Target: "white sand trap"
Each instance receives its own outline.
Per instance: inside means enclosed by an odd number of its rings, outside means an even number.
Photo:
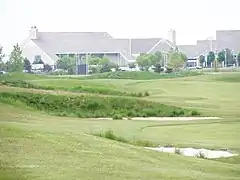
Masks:
[[[200,120],[213,120],[222,119],[218,117],[132,117],[131,120],[139,120],[154,121],[185,121]],[[96,119],[103,120],[112,120],[112,118],[98,118]],[[126,120],[129,118],[124,118],[122,119]]]
[[[153,150],[161,152],[171,153],[175,153],[180,154],[186,156],[196,157],[200,157],[208,159],[222,158],[227,157],[237,156],[237,154],[234,154],[227,151],[214,150],[202,149],[188,148],[184,148],[166,147],[144,147],[147,149]]]
[[[221,119],[217,117],[135,117],[130,119],[135,120],[144,120],[159,121],[184,121],[199,120],[212,120]]]

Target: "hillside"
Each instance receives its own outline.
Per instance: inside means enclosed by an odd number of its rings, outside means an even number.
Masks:
[[[240,77],[240,73],[232,73],[204,74],[206,75],[174,78],[157,78],[149,81],[143,80],[135,80],[130,78],[122,79],[100,79],[64,78],[47,77],[41,76],[1,77],[1,82],[17,82],[21,80],[35,86],[33,87],[20,87],[15,85],[7,84],[0,86],[0,146],[1,150],[0,161],[0,180],[44,180],[87,179],[96,180],[103,179],[120,180],[125,179],[130,180],[143,179],[154,180],[159,179],[196,180],[238,180],[240,175],[240,156],[212,160],[194,157],[187,157],[177,154],[162,153],[144,149],[145,146],[171,146],[205,148],[218,150],[224,148],[240,155],[240,136],[239,132],[240,122],[240,100],[238,78]],[[214,116],[222,118],[217,120],[167,121],[154,121],[134,120],[130,117],[139,116],[199,116]],[[88,92],[73,92],[68,89],[81,86],[94,88],[101,87],[119,92],[133,93],[148,92],[149,96],[136,97],[119,94],[112,95]],[[95,117],[112,116],[114,120],[100,120]],[[125,120],[121,120],[122,116],[130,116]],[[52,89],[43,89],[49,85]]]

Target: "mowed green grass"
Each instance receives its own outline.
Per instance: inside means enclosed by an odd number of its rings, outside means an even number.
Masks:
[[[33,112],[12,106],[0,103],[0,147],[1,151],[0,160],[0,179],[5,179],[6,175],[10,179],[44,179],[97,179],[121,180],[126,179],[163,179],[167,180],[174,179],[184,180],[197,179],[224,179],[240,179],[240,157],[236,157],[217,160],[209,160],[180,156],[180,155],[155,152],[138,147],[93,136],[92,133],[101,132],[112,130],[116,135],[129,139],[149,140],[160,145],[172,144],[182,147],[198,147],[219,149],[220,148],[228,148],[234,152],[240,153],[240,114],[238,110],[240,106],[240,97],[239,93],[240,83],[216,80],[226,77],[226,74],[215,74],[184,78],[141,81],[129,80],[90,80],[94,83],[102,84],[110,82],[115,86],[131,91],[137,90],[148,90],[152,94],[146,99],[183,107],[196,108],[207,115],[223,117],[221,120],[211,120],[183,122],[155,122],[124,120],[101,121],[72,118],[64,118],[54,117],[38,112]],[[69,86],[77,81],[68,80]],[[231,76],[240,76],[237,73]],[[41,79],[42,83],[47,81]]]

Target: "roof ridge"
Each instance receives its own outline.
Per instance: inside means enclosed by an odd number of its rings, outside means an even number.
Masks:
[[[73,32],[49,32],[41,31],[37,33],[107,33],[110,34],[108,32],[100,31],[87,31]]]

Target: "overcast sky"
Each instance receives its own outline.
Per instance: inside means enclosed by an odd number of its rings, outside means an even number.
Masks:
[[[240,29],[239,17],[238,13],[240,4],[239,0],[218,1],[214,0],[0,0],[0,44],[4,47],[5,51],[9,52],[14,44],[22,41],[27,37],[30,26],[36,25],[40,31],[55,31],[62,32],[69,31],[73,32],[78,31],[104,31],[108,32],[115,37],[167,37],[167,32],[171,29],[177,30],[177,44],[195,44],[197,39],[204,39],[215,35],[215,30],[224,29]]]

